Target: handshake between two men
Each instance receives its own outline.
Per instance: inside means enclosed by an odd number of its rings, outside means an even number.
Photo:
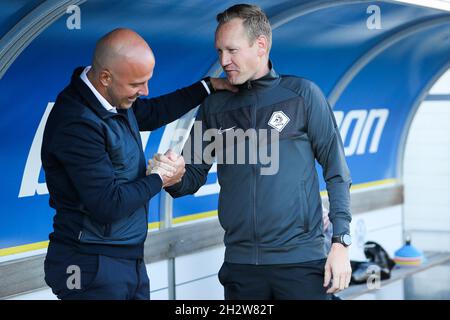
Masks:
[[[163,188],[166,187],[171,186],[181,181],[182,178],[185,172],[185,162],[182,156],[177,154],[173,151],[169,149],[165,154],[155,154],[153,159],[148,160],[147,175],[157,173],[161,178],[163,182]]]

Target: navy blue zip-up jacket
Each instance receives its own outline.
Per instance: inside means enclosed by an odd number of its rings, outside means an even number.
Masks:
[[[118,113],[108,112],[79,76],[84,68],[77,68],[74,72],[70,83],[58,96],[46,124],[41,151],[41,157],[50,196],[50,206],[56,209],[53,226],[55,231],[49,235],[51,241],[70,245],[79,252],[106,255],[125,258],[143,258],[143,245],[147,235],[148,221],[148,201],[161,190],[162,182],[157,174],[146,175],[146,163],[139,131],[151,131],[173,121],[201,103],[208,93],[200,82],[166,95],[150,99],[137,99],[129,110],[118,109]]]
[[[349,190],[351,181],[340,136],[332,111],[320,89],[309,80],[292,76],[279,76],[273,69],[261,79],[248,82],[240,86],[238,93],[219,92],[206,98],[196,118],[202,122],[202,130],[213,129],[223,138],[223,145],[215,145],[215,156],[219,151],[225,158],[231,149],[235,158],[232,165],[227,157],[224,164],[217,163],[218,180],[221,188],[219,196],[219,220],[225,231],[225,262],[246,264],[285,264],[316,260],[325,258],[321,200],[315,160],[322,166],[330,203],[329,217],[332,222],[335,235],[349,233],[349,224],[351,220]],[[186,167],[186,172],[181,182],[166,189],[174,198],[194,193],[205,183],[211,165],[196,152],[193,129],[190,143],[192,147],[190,162]],[[275,128],[279,133],[279,150],[278,173],[261,175],[263,169],[269,166],[259,158],[252,163],[250,150],[258,150],[258,155],[264,145],[254,143],[268,140],[267,150],[275,145],[264,135]],[[249,129],[256,129],[257,139],[237,143],[233,136],[226,136],[231,132],[240,129],[245,133]],[[244,144],[247,151],[245,164],[236,164],[237,152]],[[202,156],[206,156],[211,148],[208,141],[202,141]],[[268,130],[263,132],[258,129]]]

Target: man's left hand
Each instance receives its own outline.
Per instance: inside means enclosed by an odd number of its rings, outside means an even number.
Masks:
[[[225,78],[210,78],[211,85],[213,86],[214,90],[218,91],[219,90],[226,90],[234,92],[238,92],[239,91],[237,87],[233,85]]]
[[[333,243],[326,262],[325,268],[324,287],[328,287],[331,280],[333,285],[327,290],[327,293],[336,293],[343,290],[348,287],[351,279],[351,274],[352,272],[350,262],[348,255],[348,248],[339,243]]]
[[[153,172],[156,167],[161,172],[154,172],[159,174],[163,180],[162,188],[168,187],[180,182],[185,172],[185,163],[184,158],[176,153],[169,149],[165,154],[155,154],[152,160],[149,160],[147,171],[147,175]],[[171,174],[169,175],[165,174],[166,172]]]

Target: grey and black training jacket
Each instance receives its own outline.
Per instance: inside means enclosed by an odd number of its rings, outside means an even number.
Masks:
[[[345,158],[343,144],[331,109],[320,89],[312,81],[293,76],[281,76],[272,69],[266,76],[240,85],[238,93],[220,91],[208,97],[200,107],[196,120],[201,121],[203,131],[214,129],[216,137],[213,141],[223,141],[222,146],[217,142],[214,156],[220,154],[225,163],[218,163],[217,174],[220,188],[218,211],[220,222],[225,231],[224,241],[226,246],[225,261],[243,264],[280,264],[297,263],[325,258],[321,200],[318,176],[315,165],[315,159],[322,167],[330,204],[329,218],[333,224],[334,235],[349,233],[349,224],[351,220],[349,191],[351,180]],[[195,148],[194,128],[189,139],[189,159],[186,158],[186,146],[184,153],[186,161],[192,163],[186,165],[186,172],[181,182],[166,189],[174,198],[194,193],[205,183],[211,164]],[[261,156],[267,147],[273,156],[276,145],[270,139],[271,130],[279,135],[279,155],[277,164],[275,157],[269,165]],[[238,152],[241,147],[246,147],[245,164],[237,164]],[[271,165],[279,170],[274,174],[261,174]],[[203,140],[201,152],[211,150],[210,142]],[[232,133],[249,131],[240,142]],[[234,151],[234,164],[225,156]],[[251,131],[256,132],[257,139],[252,139]],[[251,150],[257,150],[256,162]]]

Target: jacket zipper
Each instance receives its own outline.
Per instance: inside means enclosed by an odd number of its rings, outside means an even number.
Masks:
[[[115,115],[121,118],[122,118],[130,133],[136,143],[138,147],[138,150],[142,150],[142,145],[141,145],[139,140],[135,134],[132,128],[132,126],[128,117],[128,115],[120,114]],[[111,235],[111,224],[107,224],[106,226],[105,224],[105,231],[104,236],[106,237],[110,237]],[[148,225],[148,202],[147,202],[144,207],[145,207],[145,215],[147,223]],[[143,152],[140,153],[140,154],[141,161],[142,159]],[[145,165],[145,157],[144,160],[144,167]]]
[[[139,140],[135,134],[132,128],[132,126],[128,117],[128,115],[121,114],[117,114],[117,116],[121,117],[124,121],[131,135],[136,143],[138,147],[138,150],[142,150],[142,145],[141,145]],[[143,152],[141,152],[140,155],[141,161]],[[145,157],[144,160],[144,167],[145,165]]]
[[[255,264],[258,265],[259,263],[259,244],[257,230],[257,225],[256,202],[256,198],[257,176],[257,164],[255,164],[251,167],[253,167],[253,183],[254,181],[253,190],[253,221],[254,225],[253,226],[255,245],[256,255],[255,260],[256,258]],[[257,96],[255,91],[255,104],[251,107],[252,115],[252,128],[256,130],[256,114]],[[250,81],[247,82],[247,88],[252,90],[252,86]],[[249,152],[251,152],[250,150],[254,149],[250,146]],[[250,160],[250,156],[249,154],[249,158]]]
[[[117,116],[121,117],[124,121],[130,133],[137,144],[140,148],[139,143],[139,141],[135,134],[135,133],[132,128],[131,124],[128,118],[128,115],[121,114],[117,114]]]

